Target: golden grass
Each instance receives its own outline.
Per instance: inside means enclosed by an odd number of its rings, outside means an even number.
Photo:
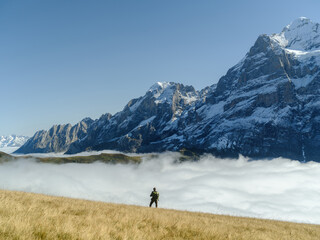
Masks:
[[[303,240],[314,239],[320,239],[320,226],[249,218],[244,218],[162,209],[115,204],[41,195],[37,194],[8,191],[0,190],[0,239],[82,239],[86,240],[111,239],[231,239],[242,240],[275,239],[290,240],[299,239]]]

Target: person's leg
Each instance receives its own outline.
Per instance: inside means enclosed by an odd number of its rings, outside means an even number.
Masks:
[[[158,200],[155,200],[156,209],[158,206]]]
[[[151,199],[149,207],[151,207],[154,201],[154,200]]]

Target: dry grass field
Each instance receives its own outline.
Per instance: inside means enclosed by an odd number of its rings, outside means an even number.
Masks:
[[[298,239],[304,240],[313,239],[320,239],[320,225],[311,225],[247,218],[243,218],[200,213],[143,207],[89,201],[27,193],[0,190],[0,239],[82,239],[86,240],[111,239],[224,239],[248,240],[267,239],[293,240]]]

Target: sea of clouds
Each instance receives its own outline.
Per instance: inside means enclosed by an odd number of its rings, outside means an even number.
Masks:
[[[244,216],[320,224],[320,163],[311,162],[305,163],[280,158],[268,160],[251,161],[243,157],[236,159],[221,159],[208,155],[202,157],[200,161],[192,162],[176,163],[179,155],[175,153],[165,153],[156,158],[146,159],[140,164],[117,164],[113,165],[97,162],[90,164],[80,164],[72,163],[57,165],[58,164],[39,163],[32,159],[8,162],[0,165],[0,189],[16,190],[100,201],[148,206],[150,200],[149,196],[154,186],[160,193],[159,207],[166,208],[240,216]]]

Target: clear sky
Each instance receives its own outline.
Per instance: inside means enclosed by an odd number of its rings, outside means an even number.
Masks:
[[[0,135],[19,134],[31,136],[38,130],[50,128],[53,124],[70,123],[74,124],[85,117],[97,118],[108,111],[113,114],[121,110],[130,99],[143,95],[151,85],[158,81],[172,81],[194,86],[198,90],[217,82],[229,68],[241,60],[257,38],[259,34],[280,32],[282,28],[298,17],[305,16],[316,22],[320,22],[320,0],[291,1],[227,0],[221,1],[207,0],[142,0],[138,1],[104,0],[27,0],[1,0],[0,5],[0,73],[1,102]]]

